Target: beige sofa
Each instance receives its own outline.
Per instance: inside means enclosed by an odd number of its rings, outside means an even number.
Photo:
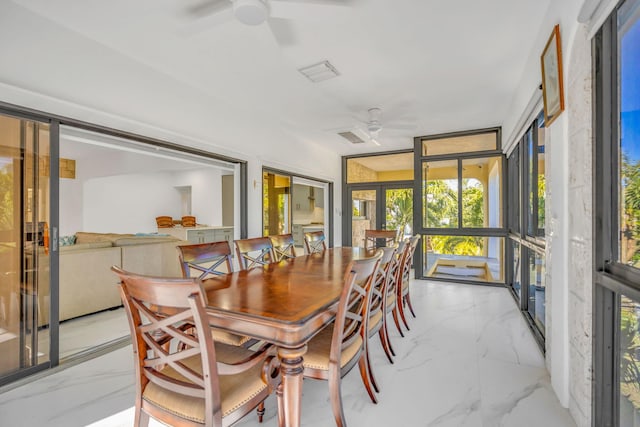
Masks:
[[[181,277],[181,273],[176,246],[190,243],[171,236],[139,236],[127,234],[111,234],[80,232],[76,234],[76,244],[59,247],[60,273],[60,320],[62,321],[122,305],[117,284],[117,278],[110,269],[114,264],[126,270],[142,274]],[[48,289],[40,293],[44,297],[39,301],[41,325],[48,323]]]

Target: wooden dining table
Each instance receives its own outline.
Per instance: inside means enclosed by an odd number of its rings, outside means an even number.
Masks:
[[[281,363],[281,386],[279,390],[282,406],[280,425],[295,427],[300,426],[303,371],[303,359],[308,341],[334,319],[343,284],[345,271],[352,259],[362,259],[373,255],[373,251],[360,248],[342,247],[328,249],[322,253],[303,256],[253,269],[210,278],[203,282],[208,299],[207,312],[212,326],[237,334],[248,336],[274,344]]]

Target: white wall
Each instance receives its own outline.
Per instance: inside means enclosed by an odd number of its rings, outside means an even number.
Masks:
[[[59,213],[60,217],[59,228],[59,236],[73,235],[76,231],[84,230],[83,209],[83,184],[81,179],[78,179],[78,171],[76,171],[76,179],[60,179],[60,202]]]
[[[172,175],[164,173],[157,174],[129,175],[90,179],[84,183],[84,204],[83,215],[85,229],[81,231],[102,232],[131,233],[156,231],[155,217],[161,215],[180,216],[181,203],[180,194],[173,187],[174,181]]]
[[[192,215],[196,217],[198,223],[210,225],[222,225],[222,186],[221,171],[214,169],[200,169],[198,170],[175,173],[173,179],[173,186],[191,186]]]
[[[162,215],[169,215],[175,218],[181,218],[181,197],[175,186],[192,186],[192,214],[196,216],[199,223],[211,225],[221,225],[221,174],[219,170],[206,168],[183,172],[168,172],[137,174],[88,179],[83,186],[83,203],[82,207],[83,229],[76,229],[70,232],[81,231],[131,233],[157,231],[155,217]]]

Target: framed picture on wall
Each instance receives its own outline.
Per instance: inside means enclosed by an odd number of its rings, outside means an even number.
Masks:
[[[547,128],[561,113],[564,109],[563,78],[561,44],[559,24],[554,27],[554,28],[541,56],[542,84],[544,106],[545,124]]]

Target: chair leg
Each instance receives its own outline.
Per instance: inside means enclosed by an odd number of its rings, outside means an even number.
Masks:
[[[385,339],[386,337],[388,347],[392,356],[396,357],[396,354],[392,346],[388,329],[388,313],[386,313],[385,316],[385,321],[383,325],[384,327]]]
[[[373,403],[377,404],[377,398],[371,384],[369,376],[368,368],[366,360],[366,354],[364,351],[359,360],[359,368],[362,380],[368,393],[370,398]]]
[[[394,363],[392,358],[395,354],[392,349],[390,342],[388,338],[386,326],[386,322],[384,322],[382,326],[378,332],[381,343],[387,357],[390,363]]]
[[[397,329],[401,336],[402,337],[404,337],[405,336],[403,331],[400,325],[398,315],[398,311],[397,306],[393,308],[392,315]]]
[[[414,310],[412,306],[410,295],[408,292],[405,297],[407,304],[411,313],[414,318],[416,318],[416,316]]]
[[[259,423],[262,423],[265,412],[265,405],[263,400],[258,406],[256,412],[257,410],[258,419]]]
[[[335,374],[330,373],[329,379],[328,381],[330,398],[332,409],[337,427],[345,427],[347,426],[342,405],[341,384],[340,373],[336,372]]]
[[[369,355],[368,346],[367,347],[365,354],[366,352],[366,358],[367,372],[370,379],[370,381],[376,393],[380,393],[380,389],[375,378],[372,368],[372,366]]]
[[[135,408],[134,423],[134,427],[148,427],[150,417],[149,416],[146,412],[142,411],[139,404],[137,404]]]
[[[395,306],[397,307],[401,320],[402,318],[403,323],[408,331],[410,328],[406,319],[404,311],[404,298],[401,298],[401,299],[400,303]]]

